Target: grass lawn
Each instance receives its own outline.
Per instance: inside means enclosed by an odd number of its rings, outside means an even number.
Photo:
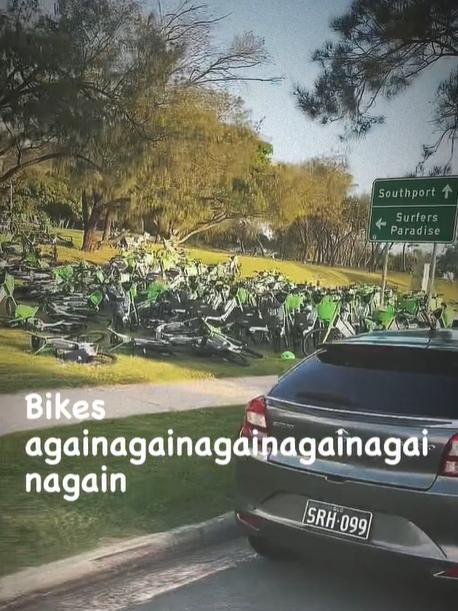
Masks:
[[[11,573],[25,567],[38,565],[72,555],[118,539],[166,530],[174,527],[204,520],[230,510],[232,506],[233,467],[217,466],[212,459],[195,457],[151,458],[142,466],[132,466],[127,458],[99,457],[64,458],[59,466],[47,466],[42,458],[29,458],[24,451],[25,442],[35,433],[29,432],[0,437],[0,482],[2,493],[0,497],[0,570],[2,574]],[[195,439],[207,435],[214,439],[220,436],[234,438],[242,417],[242,407],[230,407],[137,417],[52,429],[36,433],[43,437],[58,436],[63,439],[80,434],[83,428],[88,427],[91,435],[103,435],[110,439],[118,436],[151,438],[158,436],[167,437],[167,430],[172,427],[177,435],[188,435]],[[25,473],[38,472],[44,475],[50,472],[87,474],[92,472],[99,473],[102,464],[107,464],[109,472],[124,472],[127,477],[127,491],[123,494],[84,494],[75,502],[64,501],[60,494],[26,494],[25,489]]]
[[[344,286],[356,282],[378,284],[382,281],[380,273],[371,273],[362,269],[333,267],[305,264],[295,261],[286,261],[256,256],[239,255],[242,276],[253,276],[256,272],[267,270],[279,270],[296,283],[309,282],[315,283],[320,282],[321,286],[329,287]],[[63,262],[69,262],[82,259],[101,264],[109,261],[118,251],[112,247],[106,246],[92,253],[85,253],[79,250],[82,243],[82,232],[78,230],[62,230],[62,234],[73,238],[75,248],[58,247],[59,259]],[[231,256],[227,252],[213,249],[189,248],[190,254],[208,264],[214,264]],[[388,284],[395,288],[408,291],[411,287],[411,274],[399,272],[390,272],[388,276]],[[451,284],[441,279],[437,279],[435,285],[436,291],[444,295],[446,299],[458,303],[458,283]]]
[[[4,393],[27,390],[103,385],[139,383],[163,383],[191,379],[202,379],[216,377],[229,377],[255,375],[281,374],[295,361],[282,361],[279,356],[270,352],[265,354],[265,358],[251,360],[248,368],[216,359],[173,357],[166,359],[152,359],[120,353],[116,364],[93,367],[86,365],[70,363],[63,363],[50,354],[33,356],[30,351],[30,336],[20,330],[0,329],[0,393]]]

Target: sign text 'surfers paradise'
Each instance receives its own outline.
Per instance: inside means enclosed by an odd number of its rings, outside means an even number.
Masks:
[[[373,184],[368,239],[373,242],[405,242],[450,243],[454,241],[456,234],[458,195],[458,176],[449,177],[398,178],[394,179],[376,179]]]

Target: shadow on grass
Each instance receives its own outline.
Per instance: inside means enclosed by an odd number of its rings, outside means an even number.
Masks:
[[[2,330],[0,332],[0,392],[5,393],[26,390],[102,385],[145,383],[164,383],[184,380],[259,375],[281,374],[291,365],[291,361],[282,361],[279,356],[266,352],[263,359],[253,359],[247,367],[216,359],[175,357],[156,359],[120,354],[117,361],[111,365],[95,366],[71,363],[63,363],[51,354],[31,355],[27,334],[20,330]]]

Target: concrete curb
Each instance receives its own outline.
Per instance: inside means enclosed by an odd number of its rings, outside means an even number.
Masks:
[[[92,551],[37,567],[24,569],[16,573],[0,578],[0,609],[13,609],[18,604],[23,604],[42,594],[74,587],[83,581],[87,584],[101,579],[109,573],[111,575],[164,559],[169,556],[192,549],[237,538],[238,532],[233,513],[228,513],[207,521],[177,528],[170,531],[141,536],[98,548]]]

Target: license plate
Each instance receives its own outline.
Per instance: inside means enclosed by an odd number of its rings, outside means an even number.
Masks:
[[[369,512],[315,500],[309,500],[306,505],[302,523],[307,527],[358,539],[366,541],[369,537],[372,522],[373,514]]]

